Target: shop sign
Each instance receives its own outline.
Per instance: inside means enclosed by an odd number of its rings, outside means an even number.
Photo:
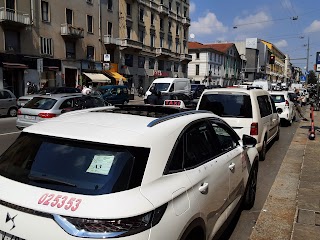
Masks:
[[[154,74],[152,74],[156,77],[168,77],[169,75],[169,73],[167,72],[163,72],[160,70],[154,70]]]

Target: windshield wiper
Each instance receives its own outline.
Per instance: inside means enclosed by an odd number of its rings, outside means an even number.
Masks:
[[[40,176],[30,175],[28,176],[29,180],[31,180],[37,182],[49,183],[63,185],[67,186],[76,187],[76,185],[75,184],[60,180],[52,178],[45,176]]]

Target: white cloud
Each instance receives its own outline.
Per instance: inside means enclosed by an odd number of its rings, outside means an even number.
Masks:
[[[195,12],[196,8],[196,7],[195,3],[191,2],[190,5],[189,10],[190,14]]]
[[[197,21],[192,21],[191,24],[190,29],[190,33],[194,33],[197,37],[197,34],[202,35],[210,34],[223,33],[227,32],[228,28],[225,26],[219,21],[214,13],[209,12],[203,17],[199,17]]]
[[[287,47],[288,45],[287,41],[285,40],[281,40],[275,43],[274,44],[279,48]]]
[[[242,31],[254,31],[262,29],[267,27],[271,25],[272,23],[272,19],[266,12],[262,11],[259,12],[253,15],[249,15],[243,18],[237,16],[234,20],[234,26],[237,26],[238,29]]]
[[[314,20],[311,24],[311,25],[307,27],[304,31],[306,33],[315,32],[320,31],[320,21],[316,20]]]

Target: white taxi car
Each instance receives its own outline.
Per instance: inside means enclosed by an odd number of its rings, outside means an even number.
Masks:
[[[244,135],[241,141],[229,125],[212,113],[205,111],[185,111],[181,109],[161,106],[136,105],[125,105],[117,107],[106,107],[76,111],[39,123],[24,129],[16,141],[0,157],[0,239],[61,240],[101,239],[114,238],[128,240],[144,240],[211,239],[241,203],[244,208],[250,208],[254,205],[258,167],[258,153],[255,147],[256,140],[249,136]]]

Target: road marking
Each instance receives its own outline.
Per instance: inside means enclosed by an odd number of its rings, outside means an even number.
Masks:
[[[0,134],[0,136],[2,136],[14,134],[21,133],[21,131],[19,131],[17,132],[6,133]]]

